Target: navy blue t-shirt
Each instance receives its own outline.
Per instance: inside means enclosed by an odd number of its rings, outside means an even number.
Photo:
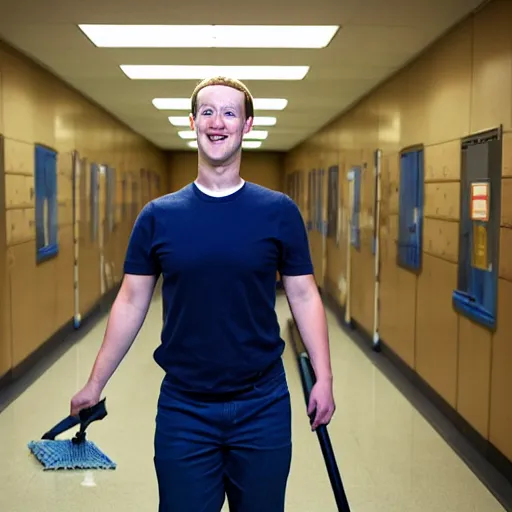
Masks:
[[[295,203],[286,195],[246,181],[242,188],[227,196],[216,197],[205,194],[193,182],[176,192],[158,198],[145,205],[137,219],[130,238],[124,265],[125,274],[162,276],[163,324],[160,344],[154,354],[155,360],[165,371],[169,382],[182,390],[201,393],[230,393],[243,389],[280,363],[284,345],[275,311],[276,273],[292,276],[313,273],[307,234],[301,214]]]

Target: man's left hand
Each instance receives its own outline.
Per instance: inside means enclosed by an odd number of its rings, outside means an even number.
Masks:
[[[311,391],[308,408],[308,417],[315,413],[311,426],[313,432],[321,425],[326,425],[330,422],[335,410],[335,406],[332,387],[332,381],[317,381],[314,385]]]

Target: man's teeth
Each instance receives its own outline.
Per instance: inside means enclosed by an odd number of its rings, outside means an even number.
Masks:
[[[223,135],[211,135],[209,136],[210,140],[214,141],[223,140],[227,137]]]

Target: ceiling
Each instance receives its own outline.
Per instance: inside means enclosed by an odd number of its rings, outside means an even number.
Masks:
[[[58,0],[0,0],[0,38],[41,64],[162,149],[190,149],[177,132],[184,129],[173,126],[167,118],[171,115],[187,116],[188,112],[158,110],[152,103],[153,98],[174,97],[188,98],[198,80],[130,80],[119,67],[126,64],[263,65],[308,65],[310,69],[304,80],[244,80],[255,98],[285,98],[289,102],[282,111],[257,111],[256,116],[277,116],[275,126],[261,128],[269,132],[259,149],[288,151],[320,129],[380,82],[400,68],[477,6],[481,0],[336,0],[260,0],[251,3],[231,0],[176,2],[165,0]],[[76,25],[97,24],[169,24],[341,25],[329,46],[322,49],[222,48],[97,48]],[[191,41],[198,36],[192,30],[189,36]]]

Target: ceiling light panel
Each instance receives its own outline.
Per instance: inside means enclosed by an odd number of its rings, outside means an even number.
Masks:
[[[246,140],[242,142],[242,147],[247,149],[250,148],[259,148],[262,144],[262,142],[261,141],[253,140]]]
[[[268,131],[262,130],[251,130],[251,131],[243,136],[244,139],[263,140],[267,139],[268,135]]]
[[[253,101],[255,111],[256,110],[284,110],[289,102],[285,99],[273,98],[255,98]]]
[[[179,131],[177,135],[183,139],[196,139],[196,133],[195,131],[187,130],[185,131]]]
[[[170,123],[174,126],[179,127],[189,126],[190,124],[190,120],[188,116],[171,116],[168,118]]]
[[[309,70],[309,66],[219,66],[197,65],[121,65],[120,68],[125,73],[128,78],[136,80],[144,79],[149,80],[200,80],[208,77],[221,75],[244,80],[302,80],[307,74]]]
[[[260,117],[254,116],[253,126],[273,126],[277,123],[276,117],[264,116]],[[190,120],[188,116],[169,116],[169,122],[174,126],[179,127],[190,126]]]
[[[191,105],[191,98],[153,98],[152,103],[158,110],[179,110],[190,111]],[[288,103],[288,99],[274,98],[253,98],[254,110],[284,110]]]
[[[79,24],[79,28],[91,41],[96,47],[123,48],[299,48],[316,49],[325,48],[331,41],[339,29],[337,25],[322,26],[234,25],[119,25],[97,24]]]

